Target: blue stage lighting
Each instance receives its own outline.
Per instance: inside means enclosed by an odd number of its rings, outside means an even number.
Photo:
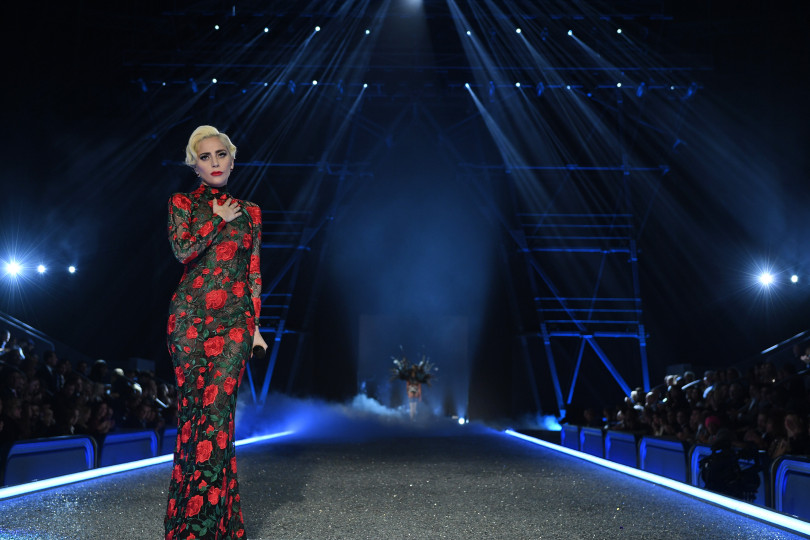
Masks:
[[[312,83],[313,86],[315,86],[319,83],[318,82],[317,80],[313,80]]]
[[[758,279],[761,285],[766,286],[771,286],[774,282],[774,276],[770,272],[766,271],[759,275]]]
[[[515,86],[519,88],[521,85],[521,83],[520,82],[516,82],[515,85]]]
[[[145,82],[142,78],[139,78],[138,81],[140,84],[141,90],[145,93],[148,91],[147,86]]]
[[[521,34],[522,32],[523,31],[519,28],[518,28],[515,30],[517,34]]]
[[[621,88],[622,84],[620,81],[616,86],[619,88]]]
[[[6,273],[11,276],[15,277],[20,274],[22,270],[22,266],[16,261],[12,260],[6,264]]]
[[[219,81],[215,78],[212,78],[212,83],[215,84]]]
[[[469,83],[465,83],[465,88],[469,90],[471,88]]]
[[[264,29],[264,33],[268,33],[269,31],[269,27],[265,27]]]
[[[798,283],[799,279],[798,275],[794,274],[793,274],[790,279],[791,282],[794,283]]]
[[[644,93],[646,88],[646,84],[642,81],[637,88],[636,95],[636,96],[640,98],[642,97]]]
[[[542,95],[544,91],[544,84],[541,82],[537,84],[537,95],[538,97],[542,96]]]
[[[42,264],[41,264],[37,266],[37,269],[38,273],[43,274],[46,272],[47,268]]]
[[[571,89],[571,86],[570,85],[566,85],[566,89],[569,90]]]
[[[266,83],[265,81],[264,86],[267,87],[268,85],[267,81]]]
[[[194,78],[190,78],[189,80],[191,88],[193,93],[197,93],[198,91],[198,87],[196,81],[195,82]]]
[[[370,34],[370,30],[368,29],[365,30],[365,35],[369,35]]]
[[[165,81],[161,83],[162,84],[160,85],[165,87],[166,86],[166,82]]]
[[[220,28],[221,27],[217,24],[215,24],[214,27],[215,30],[219,30]]]
[[[365,90],[368,86],[368,84],[364,83],[363,86],[363,87]]]
[[[316,26],[315,28],[315,32],[319,32],[321,30],[320,26]]]
[[[471,32],[469,29],[467,32],[466,30],[466,35],[469,36],[471,36]]]
[[[620,27],[618,30],[617,28],[617,33],[620,34],[622,33],[622,29]]]
[[[74,274],[76,271],[77,270],[75,266],[72,265],[68,267],[68,272],[72,274]]]
[[[573,36],[573,32],[574,31],[570,30],[566,33],[570,36]]]

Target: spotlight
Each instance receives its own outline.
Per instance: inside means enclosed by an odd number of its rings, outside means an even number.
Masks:
[[[620,27],[618,30],[617,28],[617,33],[620,34],[622,33],[622,29]]]
[[[461,417],[458,418],[458,422],[460,425],[464,425],[465,423],[465,418]]]
[[[215,30],[219,30],[220,28],[221,27],[217,24],[215,24],[214,27]]]
[[[68,272],[72,274],[75,274],[76,270],[76,267],[72,265],[68,267]]]
[[[39,274],[43,274],[45,273],[47,269],[46,268],[43,264],[41,264],[37,266],[37,270]]]
[[[566,33],[570,36],[573,36],[573,32],[574,31],[570,30]]]
[[[368,29],[365,30],[365,35],[369,35],[370,34],[370,30]]]
[[[269,31],[269,27],[265,27],[264,29],[264,33],[268,33]]]
[[[799,279],[798,275],[794,274],[793,274],[790,279],[791,282],[795,284],[796,283],[798,283]]]
[[[189,80],[192,92],[195,93],[199,92],[198,91],[198,87],[196,81],[192,78],[189,79]]]
[[[620,82],[616,84],[617,88],[621,88],[622,87],[622,83]]]
[[[268,85],[268,83],[266,82],[264,82],[264,86],[267,87]]]
[[[6,273],[12,277],[16,277],[22,270],[21,264],[13,260],[6,264]]]
[[[571,89],[571,86],[570,85],[566,85],[566,89],[569,90]]]
[[[470,89],[470,85],[469,83],[465,83],[465,88],[469,90]]]
[[[771,273],[766,271],[766,272],[761,273],[758,279],[761,285],[766,286],[766,287],[772,285],[774,281],[774,277]]]
[[[363,86],[363,87],[365,90],[368,86],[368,84],[364,83]]]
[[[642,97],[644,93],[646,88],[646,84],[643,82],[641,82],[638,87],[636,92],[636,96],[640,98]]]
[[[142,78],[139,78],[138,81],[140,84],[141,90],[145,93],[148,91],[147,86],[145,82]]]
[[[213,78],[212,81],[213,84],[216,84],[218,82],[216,78]]]
[[[315,86],[319,83],[318,82],[317,80],[313,80],[312,83],[313,86]]]
[[[544,91],[544,84],[541,82],[537,84],[537,97],[543,96],[542,95]]]
[[[516,82],[515,85],[515,86],[519,88],[521,86],[520,82]]]
[[[522,32],[523,31],[519,28],[518,28],[514,31],[518,34],[521,34]]]
[[[321,30],[320,26],[316,26],[315,28],[315,32],[319,32]]]
[[[466,35],[469,36],[471,36],[471,32],[469,29],[467,32],[466,30]]]
[[[165,81],[160,84],[165,87],[166,86],[166,82]]]
[[[675,86],[673,84],[670,88],[670,90],[675,90]]]

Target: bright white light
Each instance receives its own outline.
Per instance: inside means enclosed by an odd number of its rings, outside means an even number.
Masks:
[[[469,83],[465,83],[465,88],[470,89],[470,85]]]
[[[216,78],[213,78],[212,81],[213,84],[216,84],[218,82]]]
[[[799,279],[798,275],[795,274],[791,276],[790,280],[792,283],[796,283],[800,280]]]
[[[366,29],[365,32],[366,35],[369,35],[370,34],[370,30],[368,29]]]
[[[320,26],[316,26],[315,29],[316,32],[319,32],[321,30]]]
[[[363,86],[364,89],[368,87],[368,84],[364,83]]]
[[[469,29],[467,32],[466,30],[466,35],[469,36],[471,36],[471,32]]]
[[[318,84],[318,81],[317,80],[313,80],[312,83],[313,87],[314,86]]]
[[[515,86],[519,88],[521,86],[520,82],[516,82],[515,85]]]
[[[464,425],[465,423],[465,418],[461,417],[458,418],[458,422],[460,425]]]
[[[534,438],[508,429],[504,433],[511,436],[522,439],[537,445],[587,461],[688,495],[693,497],[744,515],[806,535],[810,533],[810,524],[805,521],[761,507],[709,491],[684,483],[611,461]]]
[[[269,32],[269,28],[267,27],[265,27],[264,30],[265,33],[268,33]]]
[[[766,271],[766,272],[761,273],[758,279],[760,283],[764,286],[769,286],[774,283],[774,278],[772,274],[771,273]]]
[[[72,265],[68,267],[68,272],[72,274],[74,274],[76,271],[76,267]]]
[[[215,30],[219,30],[220,28],[221,27],[217,24],[215,24],[214,27]]]
[[[41,264],[37,266],[37,269],[38,273],[43,274],[45,273],[47,269],[46,268],[43,264]]]
[[[166,86],[166,82],[165,81],[160,84],[165,87]]]
[[[20,273],[22,269],[21,265],[17,262],[13,260],[6,264],[6,271],[10,276],[15,277]]]
[[[675,90],[675,86],[674,85],[670,87],[670,90]]]
[[[265,81],[264,86],[267,87],[268,85],[267,81],[266,83]]]
[[[519,28],[518,28],[515,30],[517,34],[521,34],[522,32],[523,31]]]
[[[571,89],[571,86],[570,85],[566,85],[566,89],[569,90]]]
[[[616,85],[619,89],[622,85],[622,83],[620,82]]]
[[[569,36],[573,36],[573,31],[571,30],[569,30],[568,33]]]
[[[620,34],[622,33],[622,29],[620,27],[618,30],[617,28],[617,33]]]

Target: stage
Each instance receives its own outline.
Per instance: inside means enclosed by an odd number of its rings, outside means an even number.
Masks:
[[[342,429],[343,438],[295,434],[238,448],[239,478],[248,537],[254,539],[378,539],[401,538],[428,539],[524,539],[621,538],[625,539],[794,538],[798,536],[664,488],[540,447],[473,423],[462,426],[441,422],[423,426],[388,426],[374,435],[366,429]],[[166,463],[0,501],[0,539],[155,539],[164,537],[162,524],[171,465]]]

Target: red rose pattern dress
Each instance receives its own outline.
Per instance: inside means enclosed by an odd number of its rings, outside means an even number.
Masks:
[[[252,338],[260,309],[261,283],[259,257],[261,246],[261,212],[258,206],[246,201],[237,201],[243,211],[239,217],[228,223],[212,211],[215,197],[221,205],[228,197],[227,193],[204,184],[189,194],[175,193],[169,201],[168,227],[170,243],[177,259],[185,265],[185,272],[171,300],[168,324],[168,346],[172,358],[178,389],[178,433],[165,522],[166,539],[229,539],[245,537],[238,487],[234,442],[234,416],[238,389],[252,346]]]

